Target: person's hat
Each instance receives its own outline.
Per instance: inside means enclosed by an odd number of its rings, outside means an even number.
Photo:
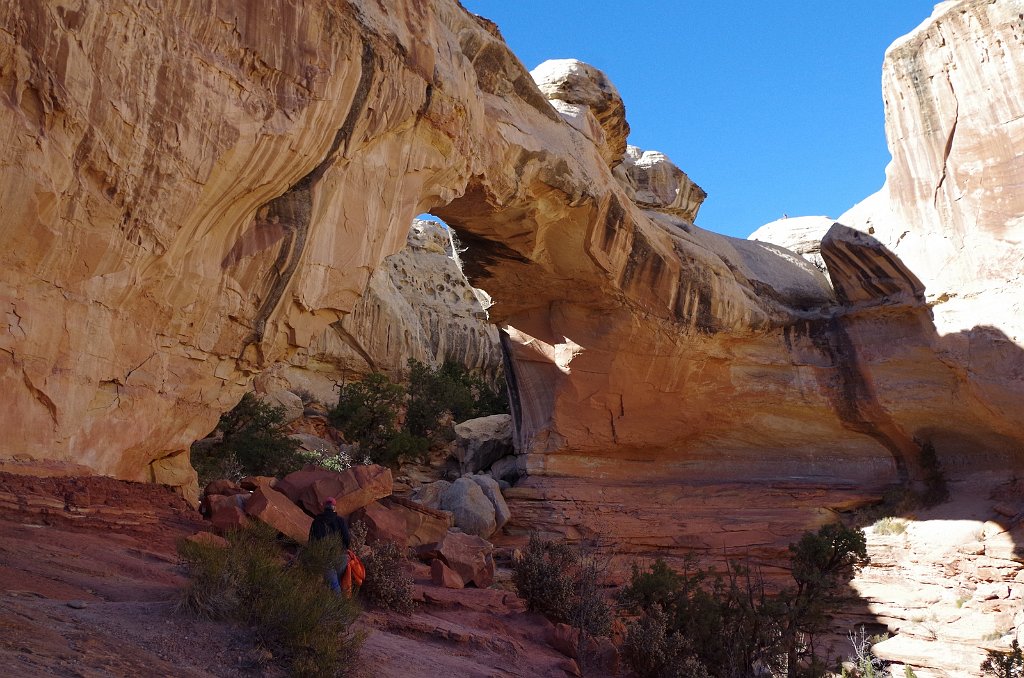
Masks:
[[[324,501],[324,506],[333,508],[336,507],[336,499],[333,497],[327,497]]]

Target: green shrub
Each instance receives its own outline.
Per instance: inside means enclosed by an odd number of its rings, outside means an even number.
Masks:
[[[368,552],[362,559],[366,569],[366,576],[359,593],[372,607],[408,614],[413,610],[412,592],[413,586],[412,579],[405,569],[406,557],[401,547],[391,541],[378,541],[368,547]]]
[[[310,569],[318,563],[298,561],[289,567],[276,540],[276,531],[259,523],[230,534],[228,548],[183,541],[179,544],[179,553],[190,575],[190,581],[183,591],[178,607],[183,611],[203,618],[238,621],[250,625],[257,641],[283,659],[292,674],[299,676],[345,676],[353,665],[362,639],[349,630],[358,613],[358,608],[351,600],[331,593],[323,580],[323,569]]]
[[[876,522],[873,527],[874,534],[879,535],[896,535],[905,533],[908,527],[907,521],[898,518],[886,517]]]
[[[791,574],[797,586],[782,595],[786,610],[783,641],[787,651],[787,664],[790,676],[795,675],[794,668],[800,660],[813,657],[811,646],[814,635],[826,629],[830,611],[841,601],[841,585],[853,577],[854,572],[868,562],[865,533],[861,530],[849,528],[839,523],[831,523],[820,528],[817,533],[805,532],[798,542],[789,546],[791,557]]]
[[[1024,678],[1024,654],[1016,638],[1012,643],[1011,649],[1009,653],[988,650],[988,656],[981,666],[985,676],[993,678]]]
[[[192,462],[199,475],[201,485],[217,478],[228,478],[236,480],[245,475],[284,475],[302,466],[297,456],[299,445],[284,429],[284,409],[264,403],[251,393],[246,393],[235,407],[221,416],[217,429],[223,433],[222,442],[207,449],[193,448]]]
[[[816,533],[806,532],[800,541],[790,546],[790,566],[795,585],[774,596],[768,594],[761,576],[756,570],[728,561],[723,574],[693,566],[692,560],[685,561],[683,572],[675,572],[661,559],[643,571],[634,565],[631,580],[617,595],[622,608],[640,617],[629,626],[637,640],[626,659],[639,675],[668,675],[659,667],[681,665],[685,660],[717,677],[738,678],[765,672],[775,675],[823,675],[823,669],[811,650],[814,634],[824,629],[830,611],[837,604],[842,581],[867,560],[864,533],[838,525],[826,525]]]
[[[628,612],[641,615],[635,632],[644,635],[655,633],[664,619],[665,650],[674,664],[689,662],[715,676],[747,676],[757,667],[778,671],[780,667],[781,645],[784,611],[780,603],[767,595],[762,578],[755,570],[727,561],[724,576],[695,566],[692,559],[685,560],[683,573],[676,573],[660,558],[645,571],[634,565],[630,583],[620,591],[617,597],[621,606]],[[644,657],[644,644],[638,644],[631,661],[641,662],[633,667],[642,674],[637,666],[661,662],[659,644],[650,645],[651,657]]]
[[[498,413],[507,413],[509,409],[506,390],[502,379],[497,389],[492,389],[483,379],[470,373],[464,366],[447,361],[439,367],[433,368],[411,358],[408,362],[409,372],[408,405],[405,420],[405,428],[410,434],[439,442],[445,442],[454,439],[454,430],[441,424],[444,413],[450,412],[452,420],[457,422]]]
[[[507,397],[491,388],[480,378],[470,374],[463,366],[448,362],[438,368],[432,368],[413,359],[409,359],[409,388],[392,382],[383,374],[371,374],[361,381],[342,385],[338,403],[331,411],[332,423],[343,432],[348,440],[359,444],[361,450],[371,461],[389,466],[411,460],[422,461],[429,449],[431,442],[444,443],[455,438],[450,419],[461,420],[508,410]],[[400,428],[398,421],[404,409],[404,422]]]
[[[628,626],[622,651],[626,662],[637,675],[652,678],[705,678],[709,676],[707,669],[697,657],[697,653],[691,642],[680,633],[669,631],[668,617],[656,602],[645,613],[640,619]]]
[[[332,422],[353,441],[360,443],[366,452],[371,448],[383,447],[396,431],[398,415],[405,398],[405,389],[400,385],[392,383],[384,374],[374,373],[366,376],[363,380],[344,384],[340,388],[339,402],[331,412]]]
[[[529,611],[540,613],[556,621],[566,622],[569,618],[573,603],[573,583],[571,572],[575,558],[572,548],[565,543],[543,540],[535,533],[530,536],[528,544],[521,558],[513,564],[513,580],[517,593],[526,603]]]
[[[405,400],[405,388],[393,383],[383,374],[375,373],[366,376],[362,381],[344,384],[341,388],[337,405],[331,411],[331,422],[345,434],[347,441],[359,444],[361,452],[374,462],[389,465],[395,460],[396,449],[388,450],[399,431],[397,424],[398,417]]]
[[[567,544],[544,540],[534,533],[530,538],[522,557],[513,564],[513,582],[519,596],[524,599],[530,611],[538,612],[555,621],[571,624],[581,632],[581,643],[586,637],[608,635],[612,620],[611,610],[603,598],[598,582],[600,567],[594,558]]]
[[[333,454],[326,450],[322,449],[315,450],[299,450],[296,454],[297,461],[301,465],[313,464],[336,472],[341,472],[346,470],[352,466],[352,460],[346,453]]]

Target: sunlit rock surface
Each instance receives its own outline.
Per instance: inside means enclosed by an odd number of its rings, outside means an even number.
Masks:
[[[663,154],[657,151],[646,151],[634,146],[628,146],[622,164],[615,168],[615,174],[622,184],[631,200],[641,207],[660,211],[677,216],[689,222],[693,222],[702,203],[707,196],[706,192],[698,186],[681,170]]]
[[[404,246],[413,216],[429,211],[452,225],[466,246],[465,271],[494,301],[489,317],[505,328],[518,468],[531,474],[508,493],[511,536],[536,528],[635,556],[747,552],[777,563],[794,535],[871,500],[895,480],[921,480],[920,445],[932,442],[950,475],[1022,466],[1024,375],[1020,334],[1020,204],[1022,107],[1019,1],[944,3],[934,18],[889,51],[884,69],[888,127],[894,158],[885,190],[840,220],[820,246],[831,283],[814,264],[779,245],[724,237],[693,226],[700,196],[658,160],[635,185],[621,179],[627,125],[620,98],[597,68],[575,63],[536,83],[490,24],[449,1],[255,6],[201,1],[188,6],[67,3],[14,0],[0,9],[0,201],[3,206],[0,299],[7,325],[0,337],[0,385],[5,395],[0,457],[27,468],[52,465],[194,487],[187,451],[263,372],[325,355],[320,342],[330,328],[359,326],[393,358],[408,349],[388,343],[372,313],[361,326],[354,315],[379,266]]]
[[[821,270],[825,271],[825,265],[820,253],[822,238],[836,220],[823,216],[799,216],[795,217],[786,217],[761,226],[750,235],[747,239],[776,244],[801,255]]]
[[[1024,343],[1024,270],[1024,194],[1018,189],[1024,172],[1024,34],[1021,27],[1022,3],[1013,1],[968,0],[938,4],[932,17],[888,49],[883,70],[886,129],[892,156],[883,189],[839,218],[845,224],[871,233],[894,252],[924,281],[940,334],[964,333],[954,360],[963,360],[973,328],[999,332],[1019,347]]]
[[[497,327],[489,321],[486,310],[491,302],[486,293],[471,287],[462,271],[458,253],[448,230],[435,221],[416,220],[412,225],[405,248],[387,258],[372,274],[365,292],[351,312],[325,329],[306,349],[297,351],[286,361],[268,370],[291,387],[308,390],[325,403],[333,403],[338,397],[337,385],[372,372],[383,372],[398,380],[408,377],[408,360],[413,359],[433,367],[449,361],[462,365],[493,382],[502,370],[502,360]]]

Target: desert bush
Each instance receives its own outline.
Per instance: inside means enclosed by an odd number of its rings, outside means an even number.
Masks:
[[[220,443],[206,449],[193,448],[192,463],[199,474],[201,485],[216,478],[228,478],[236,480],[245,475],[283,475],[302,466],[297,456],[299,444],[283,430],[285,409],[264,403],[251,393],[246,393],[235,407],[221,416],[217,429],[223,434]]]
[[[405,429],[412,435],[439,442],[446,442],[455,438],[451,425],[442,425],[443,413],[450,412],[452,421],[460,421],[509,411],[506,390],[502,379],[497,388],[492,388],[481,378],[470,373],[464,366],[448,361],[438,367],[431,367],[413,359],[408,360],[409,373],[408,404],[405,420]]]
[[[347,454],[343,452],[336,454],[331,453],[324,449],[318,449],[316,450],[299,450],[296,454],[296,459],[300,465],[314,464],[323,468],[337,472],[342,472],[350,468],[353,464],[351,457]]]
[[[392,383],[384,374],[376,373],[367,376],[361,381],[342,384],[337,405],[331,410],[330,417],[334,425],[345,434],[348,441],[358,443],[362,453],[375,463],[388,464],[393,456],[388,447],[398,434],[398,416],[405,401],[405,389],[400,385]]]
[[[229,544],[227,548],[184,541],[179,544],[179,553],[191,577],[179,600],[179,609],[199,617],[222,620],[233,620],[248,624],[253,630],[256,640],[284,660],[292,674],[300,676],[338,676],[347,674],[363,639],[349,630],[358,613],[358,607],[349,599],[332,594],[325,586],[321,569],[314,569],[319,563],[298,561],[289,567],[276,540],[276,531],[259,523],[228,535]]]
[[[342,385],[338,403],[331,411],[332,422],[343,432],[349,441],[357,443],[371,461],[389,466],[408,460],[423,460],[432,442],[443,443],[455,438],[450,419],[461,420],[509,410],[504,390],[497,391],[459,365],[448,362],[436,369],[410,358],[408,388],[394,383],[383,374],[371,374],[361,381]],[[400,427],[398,422],[404,410],[404,421]]]
[[[660,558],[645,571],[634,565],[630,582],[616,597],[625,611],[641,616],[630,628],[636,625],[636,632],[648,635],[657,631],[663,617],[665,644],[650,645],[651,657],[644,657],[645,646],[638,643],[630,661],[638,661],[638,665],[657,664],[663,646],[676,664],[685,660],[715,676],[746,676],[757,667],[764,669],[779,669],[784,609],[779,601],[768,596],[759,573],[749,567],[727,561],[724,574],[695,566],[692,557],[684,562],[683,573],[675,572]]]
[[[888,663],[874,656],[871,651],[871,647],[885,638],[877,636],[868,636],[863,626],[853,631],[849,632],[848,636],[853,652],[848,661],[853,665],[852,671],[844,667],[842,671],[842,678],[882,678],[889,675]]]
[[[791,574],[795,582],[795,587],[783,593],[781,599],[786,607],[783,641],[786,648],[788,673],[790,677],[797,675],[797,669],[802,659],[814,659],[813,642],[814,635],[826,629],[830,611],[841,602],[842,584],[851,578],[856,570],[868,562],[865,533],[861,530],[848,528],[840,523],[832,523],[824,526],[815,533],[806,531],[798,542],[789,546],[790,554]]]
[[[524,599],[530,611],[538,612],[555,621],[571,624],[581,632],[581,644],[586,637],[607,635],[610,630],[612,619],[611,609],[604,600],[598,583],[600,567],[595,558],[565,543],[543,540],[534,532],[520,560],[513,563],[513,582],[519,596]]]
[[[717,678],[739,678],[762,673],[773,675],[823,675],[823,669],[813,656],[813,635],[825,628],[829,612],[836,605],[842,581],[867,559],[863,532],[829,524],[816,533],[808,532],[790,547],[790,566],[795,585],[770,596],[758,571],[748,566],[727,561],[722,574],[695,566],[692,559],[684,562],[683,572],[676,572],[660,559],[644,570],[634,565],[631,580],[616,597],[624,610],[639,617],[629,626],[636,638],[648,638],[649,642],[636,642],[626,658],[638,674],[665,675],[657,667],[666,662],[675,666],[686,660]]]
[[[637,622],[629,624],[622,650],[625,661],[637,675],[652,678],[705,678],[709,676],[707,669],[697,657],[692,643],[680,633],[669,630],[668,617],[659,605],[655,602]]]
[[[411,577],[405,570],[406,558],[402,548],[390,541],[378,541],[363,550],[368,552],[362,557],[366,570],[366,576],[359,593],[372,607],[408,614],[413,610],[412,592],[413,582]]]
[[[896,535],[905,533],[908,527],[907,521],[897,518],[887,517],[881,519],[874,524],[873,529],[875,534],[880,535]]]
[[[1024,654],[1017,640],[1014,640],[1009,653],[988,650],[988,656],[981,666],[984,676],[991,678],[1024,678]]]
[[[223,452],[217,447],[201,447],[197,444],[193,444],[190,456],[190,462],[197,473],[200,487],[204,487],[212,481],[223,478],[237,481],[247,474],[233,452]]]
[[[513,564],[513,580],[517,593],[526,603],[529,611],[541,613],[550,618],[562,622],[567,621],[572,607],[573,591],[573,582],[570,574],[574,559],[574,555],[570,546],[564,543],[543,540],[535,533],[530,536],[528,544],[521,558]]]

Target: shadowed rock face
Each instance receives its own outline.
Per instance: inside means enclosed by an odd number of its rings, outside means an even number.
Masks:
[[[915,439],[933,439],[941,455],[1019,464],[1021,357],[1014,338],[977,326],[951,336],[937,333],[913,272],[882,244],[840,232],[821,248],[833,285],[813,265],[782,247],[715,235],[691,224],[704,192],[654,159],[633,183],[613,174],[628,129],[618,95],[599,71],[574,61],[563,75],[546,71],[543,92],[489,24],[449,1],[287,5],[257,12],[246,4],[198,3],[186,17],[160,4],[110,13],[86,4],[76,13],[48,2],[21,0],[0,11],[0,83],[6,115],[0,118],[4,288],[0,293],[9,329],[0,338],[0,381],[5,393],[3,458],[80,464],[106,474],[189,486],[187,444],[213,426],[257,374],[315,350],[318,338],[353,309],[382,258],[402,248],[412,216],[430,210],[454,226],[468,247],[466,270],[495,299],[490,318],[504,326],[517,442],[535,499],[555,503],[583,480],[591,487],[748,481],[830,487],[878,486],[917,475]],[[764,518],[770,545],[828,516],[817,509],[830,502],[811,491],[790,515]],[[600,518],[582,501],[547,519],[596,533]],[[889,53],[927,73],[930,41],[913,39]],[[938,196],[958,182],[955,134]],[[685,525],[664,523],[666,549],[686,546]],[[961,3],[996,27],[1000,4]],[[948,35],[955,43],[1004,34],[973,29]],[[638,515],[659,515],[647,494],[634,494]],[[1002,182],[1021,175],[1007,157]],[[1010,217],[994,233],[1011,232]],[[972,429],[949,431],[952,420]]]

